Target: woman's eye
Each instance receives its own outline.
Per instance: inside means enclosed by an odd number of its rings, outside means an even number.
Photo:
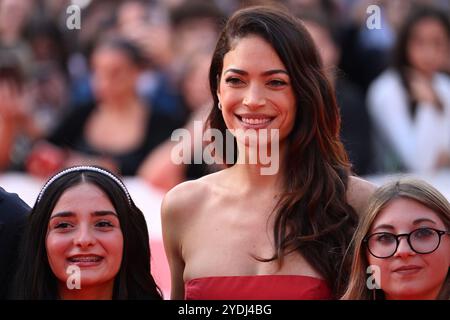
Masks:
[[[228,84],[235,85],[239,85],[245,83],[242,80],[236,77],[228,77],[230,78],[226,78],[225,81]]]
[[[423,229],[419,229],[414,232],[414,238],[421,239],[425,239],[433,236],[434,232],[433,230],[426,228],[421,228]]]
[[[381,243],[385,243],[386,244],[395,242],[395,237],[393,235],[389,234],[381,234],[376,237],[377,242]]]
[[[71,227],[73,226],[69,223],[63,222],[59,222],[61,223],[57,223],[54,227],[56,229],[66,229]]]
[[[271,80],[270,82],[269,80],[269,85],[275,87],[279,87],[283,86],[287,84],[288,83],[282,80]]]
[[[111,222],[107,221],[100,221],[96,223],[96,227],[105,228],[113,227],[114,226]]]

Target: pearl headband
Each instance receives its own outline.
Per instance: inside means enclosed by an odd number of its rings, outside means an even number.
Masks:
[[[131,206],[131,198],[129,193],[126,187],[122,181],[114,175],[108,171],[97,167],[89,166],[76,166],[64,170],[58,173],[48,180],[42,189],[37,199],[38,204],[41,200],[41,199],[46,190],[53,182],[57,180],[61,177],[69,173],[74,172],[85,171],[96,172],[104,175],[108,177],[114,181],[123,190],[127,197],[129,203]]]

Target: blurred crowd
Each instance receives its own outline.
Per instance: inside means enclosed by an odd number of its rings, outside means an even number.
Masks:
[[[178,165],[171,162],[171,133],[178,128],[193,130],[193,120],[205,120],[212,103],[208,82],[210,59],[220,31],[227,17],[240,8],[251,5],[283,5],[302,19],[318,48],[326,74],[334,85],[342,119],[341,137],[347,149],[355,173],[359,175],[393,172],[424,172],[450,166],[450,2],[446,0],[311,0],[257,1],[223,0],[78,0],[0,0],[0,172],[21,171],[44,178],[65,167],[80,164],[100,165],[122,175],[130,176],[139,175],[157,187],[166,190],[185,180],[199,177],[219,168],[204,164]],[[80,8],[80,29],[71,29],[67,22],[73,15],[66,10],[73,3]],[[380,28],[371,28],[368,19],[379,19]],[[375,5],[381,10],[367,11],[370,5]]]

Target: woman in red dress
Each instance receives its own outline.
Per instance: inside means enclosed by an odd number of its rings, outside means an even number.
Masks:
[[[166,195],[162,205],[163,238],[171,271],[172,287],[171,298],[176,299],[327,299],[336,297],[345,280],[337,277],[346,249],[358,220],[358,216],[374,188],[370,183],[352,176],[347,156],[339,137],[340,119],[333,91],[322,69],[320,59],[309,34],[298,20],[282,10],[265,7],[254,7],[238,11],[230,18],[220,36],[212,60],[209,77],[214,106],[209,116],[210,127],[221,131],[225,138],[226,130],[234,133],[233,145],[224,147],[224,159],[234,159],[228,155],[231,148],[236,145],[239,153],[230,167],[197,180],[178,185]],[[267,167],[267,159],[250,157],[262,150],[270,150],[271,165],[275,170]]]

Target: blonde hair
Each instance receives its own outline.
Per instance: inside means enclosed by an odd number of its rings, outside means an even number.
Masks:
[[[384,185],[376,190],[370,199],[365,215],[362,217],[348,249],[346,255],[347,257],[352,251],[354,253],[351,266],[351,273],[348,282],[348,286],[341,299],[346,300],[374,300],[384,295],[382,290],[370,290],[366,284],[367,275],[366,270],[369,265],[366,256],[366,249],[363,240],[368,233],[374,221],[380,212],[393,200],[399,198],[406,198],[414,200],[434,211],[442,220],[448,230],[450,230],[450,203],[439,191],[429,184],[421,180],[409,178],[404,178]],[[439,295],[437,299],[449,299],[450,293],[450,273],[447,273],[447,277]]]

